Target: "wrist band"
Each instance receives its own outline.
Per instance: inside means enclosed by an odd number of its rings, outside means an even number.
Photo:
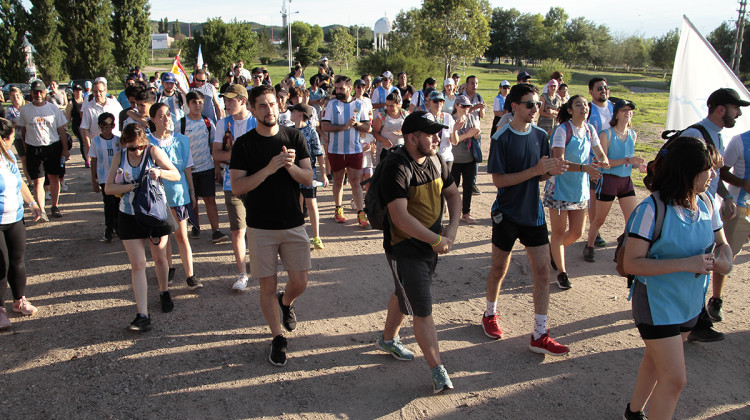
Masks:
[[[28,203],[28,207],[30,208],[35,205],[39,206],[37,205],[39,204],[35,201],[31,201],[33,202]]]
[[[438,235],[438,238],[436,242],[432,244],[430,244],[431,247],[435,247],[436,246],[440,243],[442,239],[441,235]]]
[[[725,201],[729,200],[733,200],[734,197],[732,195],[728,195],[724,197],[723,200]]]

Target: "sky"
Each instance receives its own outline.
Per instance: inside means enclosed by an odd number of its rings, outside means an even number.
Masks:
[[[551,6],[562,6],[571,18],[582,16],[589,20],[606,25],[614,35],[640,35],[646,37],[661,36],[670,30],[681,26],[683,13],[689,18],[705,37],[724,21],[737,19],[738,0],[624,0],[614,1],[570,0],[563,2],[541,1],[537,0],[515,1],[490,0],[491,7],[515,8],[524,13],[546,13]],[[214,3],[206,0],[184,0],[178,1],[150,0],[152,20],[167,18],[171,21],[177,19],[183,22],[204,22],[207,18],[220,17],[224,20],[252,21],[267,25],[281,25],[282,0],[259,1],[235,0],[221,0]],[[384,16],[393,19],[399,11],[420,7],[422,0],[388,0],[384,2],[356,0],[291,0],[293,19],[323,26],[334,24],[367,26],[372,27],[376,20]],[[347,9],[342,9],[342,4],[346,5]]]

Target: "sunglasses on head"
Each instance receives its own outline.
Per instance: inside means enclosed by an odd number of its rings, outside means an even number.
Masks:
[[[605,85],[604,86],[600,86],[595,89],[598,91],[602,91],[609,90],[609,86]]]
[[[529,100],[531,101],[527,101],[523,102],[519,101],[517,103],[521,104],[525,104],[527,109],[532,109],[536,107],[541,109],[542,103],[541,101],[537,101]]]
[[[148,146],[144,145],[139,145],[141,146],[136,146],[132,147],[132,146],[127,147],[127,150],[131,151],[135,151],[137,150],[141,151],[145,149]]]

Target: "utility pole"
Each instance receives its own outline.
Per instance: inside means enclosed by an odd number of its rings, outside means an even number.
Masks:
[[[739,74],[742,51],[742,46],[744,35],[745,19],[747,0],[739,0],[739,4],[737,26],[736,37],[733,49],[731,61],[731,67],[735,74]]]

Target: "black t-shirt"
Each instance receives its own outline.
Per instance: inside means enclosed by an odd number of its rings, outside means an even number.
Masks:
[[[398,85],[396,85],[399,91],[402,98],[404,98],[404,96],[407,92],[412,94],[413,96],[415,92],[415,91],[412,85],[408,84],[407,84],[406,88],[402,88]],[[408,110],[410,105],[411,99],[403,99],[402,102],[402,108]]]
[[[443,202],[442,193],[443,189],[453,184],[453,180],[442,157],[437,155],[439,166],[434,163],[432,158],[428,158],[421,164],[417,163],[402,147],[397,153],[401,156],[394,156],[394,159],[388,159],[381,175],[381,188],[383,200],[386,204],[396,199],[406,198],[408,202],[407,208],[408,213],[414,217],[424,226],[436,233],[440,233],[442,228]],[[384,230],[384,248],[386,253],[410,257],[428,256],[434,252],[429,244],[413,238],[390,223]]]
[[[247,212],[246,221],[248,226],[253,228],[271,230],[278,230],[294,228],[305,224],[299,201],[300,187],[298,182],[294,180],[286,169],[281,168],[267,178],[256,188],[248,193],[244,202]],[[295,165],[301,160],[310,157],[305,140],[300,131],[292,128],[279,126],[279,131],[275,136],[269,137],[262,136],[254,129],[236,139],[232,149],[230,169],[239,169],[247,171],[247,175],[252,175],[266,166],[272,158],[280,153],[283,146],[296,150],[296,156]]]

